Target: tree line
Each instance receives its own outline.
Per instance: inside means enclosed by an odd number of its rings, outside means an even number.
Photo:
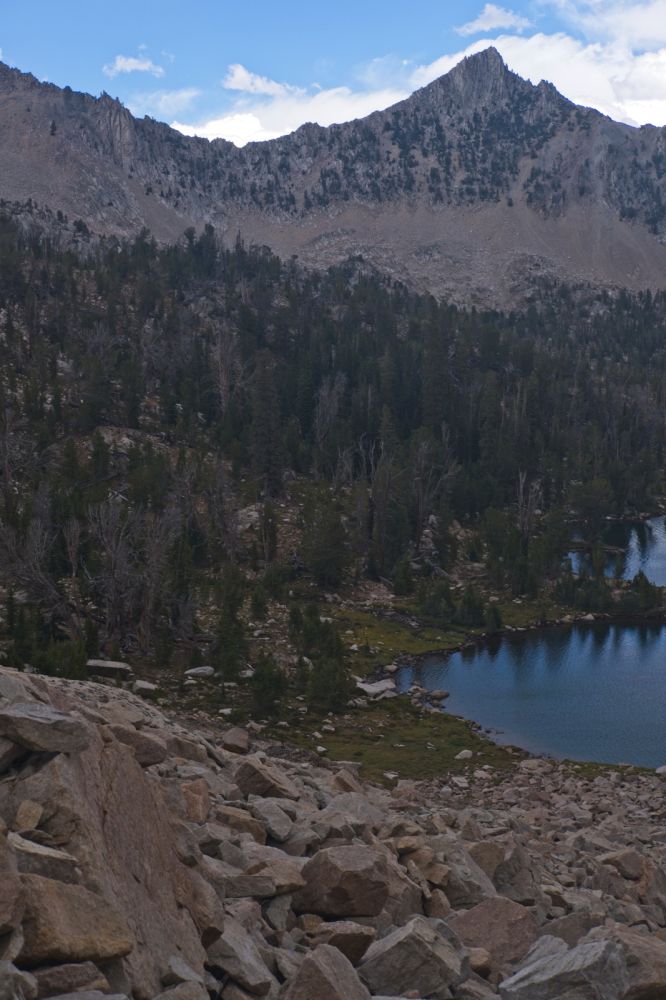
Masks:
[[[346,574],[391,579],[399,592],[421,588],[423,604],[448,607],[442,578],[459,554],[450,527],[455,521],[475,525],[493,583],[534,594],[560,576],[570,518],[576,515],[593,541],[608,515],[643,509],[663,485],[666,296],[602,292],[543,284],[532,305],[514,313],[460,309],[377,275],[361,258],[318,274],[252,246],[221,247],[212,229],[189,230],[179,244],[160,248],[147,232],[128,242],[80,237],[76,252],[66,241],[0,216],[0,551],[5,588],[33,608],[45,643],[67,636],[73,643],[135,648],[164,658],[173,642],[190,640],[201,626],[200,608],[213,589],[219,615],[216,648],[242,661],[239,596],[225,584],[230,567],[250,564],[261,596],[305,568],[323,589],[339,586]],[[275,501],[294,478],[312,483],[299,552],[276,570]],[[262,511],[252,553],[243,545],[238,510],[255,501]],[[449,612],[460,621],[484,619],[473,594]]]

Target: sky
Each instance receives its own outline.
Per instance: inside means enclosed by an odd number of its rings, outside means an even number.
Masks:
[[[545,78],[570,99],[633,125],[666,125],[666,0],[520,0],[492,3],[462,0],[338,0],[324,4],[292,0],[116,0],[110,5],[94,0],[0,0],[0,51],[2,60],[43,80],[98,95],[104,91],[121,100],[137,116],[150,115],[188,134],[226,138],[240,145],[289,133],[308,120],[327,125],[363,116],[393,104],[452,68],[463,57],[494,44],[511,69],[536,83]]]

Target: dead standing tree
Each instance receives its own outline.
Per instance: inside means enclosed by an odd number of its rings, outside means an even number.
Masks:
[[[145,512],[141,518],[138,528],[138,533],[142,558],[138,573],[137,587],[141,595],[138,634],[140,648],[145,654],[150,651],[155,627],[165,598],[169,596],[169,577],[168,570],[171,551],[181,526],[181,515],[174,505],[161,513]]]
[[[137,516],[117,499],[111,499],[88,508],[88,527],[90,535],[99,547],[100,563],[95,570],[86,569],[92,590],[104,614],[106,635],[111,640],[118,641],[127,625],[134,620],[133,609],[137,583],[137,559],[136,540]]]

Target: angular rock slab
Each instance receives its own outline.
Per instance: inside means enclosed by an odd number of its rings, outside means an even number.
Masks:
[[[451,996],[447,989],[458,985],[468,977],[469,967],[467,955],[453,932],[442,921],[416,916],[404,926],[397,929],[371,945],[358,969],[360,976],[374,994],[407,994],[411,991],[417,991],[423,996]]]
[[[447,922],[466,946],[472,948],[483,948],[489,953],[493,964],[500,968],[504,968],[521,959],[533,945],[538,936],[538,925],[533,913],[520,904],[500,896],[490,898],[461,914],[455,914],[448,918]]]
[[[123,681],[130,680],[133,676],[133,671],[129,664],[119,661],[113,661],[98,659],[89,659],[86,663],[88,674],[92,676],[99,676],[114,680],[119,680]]]
[[[254,995],[261,996],[268,994],[275,982],[262,957],[253,939],[239,922],[232,918],[226,918],[223,935],[212,945],[208,952],[208,964],[210,968],[222,970],[240,985]]]
[[[235,773],[235,780],[243,795],[247,797],[251,795],[296,800],[300,798],[300,792],[286,774],[274,767],[265,763],[256,756],[251,755],[245,758]]]
[[[111,905],[82,886],[63,883],[36,875],[23,875],[21,879],[25,894],[25,910],[23,924],[25,940],[20,956],[20,964],[30,967],[56,962],[106,961],[128,955],[134,946],[134,941],[124,920]]]
[[[379,851],[369,847],[352,845],[322,849],[303,867],[302,875],[307,885],[294,896],[294,909],[298,912],[308,912],[327,917],[372,917],[379,914],[387,901],[389,890],[389,874],[386,856]]]
[[[314,944],[327,944],[338,949],[354,966],[359,963],[376,937],[376,932],[374,928],[356,923],[352,921],[333,921],[322,923],[315,933],[314,938]]]
[[[604,928],[598,928],[589,933],[588,940],[609,940],[616,945],[623,956],[626,964],[630,987],[623,1000],[652,1000],[666,996],[666,941],[656,935],[617,924],[611,931]]]
[[[128,726],[114,724],[109,727],[116,739],[132,748],[140,765],[146,767],[160,763],[167,758],[167,750],[165,745],[162,741]]]
[[[89,728],[82,720],[44,704],[33,702],[29,703],[17,703],[0,710],[0,735],[19,745],[36,752],[81,752],[89,747],[91,740]]]
[[[564,942],[558,939],[546,936],[541,939],[528,955],[523,967],[511,977],[500,984],[500,995],[503,1000],[570,1000],[622,1000],[628,985],[627,971],[623,957],[617,947],[609,941],[583,942],[569,951]]]
[[[68,963],[35,970],[34,974],[38,984],[39,992],[39,997],[51,997],[55,995],[71,993],[79,993],[84,990],[109,992],[109,984],[106,978],[92,962]]]
[[[294,978],[281,996],[281,1000],[370,1000],[370,993],[361,982],[349,960],[337,949],[323,943],[306,956]]]
[[[8,842],[14,852],[19,872],[26,875],[32,874],[67,883],[75,883],[79,881],[79,872],[77,860],[68,853],[38,844],[21,836],[17,833],[9,833]]]

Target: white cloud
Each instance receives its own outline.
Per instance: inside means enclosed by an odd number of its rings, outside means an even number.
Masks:
[[[112,63],[107,64],[103,66],[103,71],[106,76],[113,78],[120,74],[136,72],[146,72],[151,74],[156,77],[163,77],[165,73],[164,69],[146,57],[138,57],[117,55]]]
[[[407,96],[409,89],[386,89],[379,91],[353,91],[348,86],[313,92],[300,91],[283,95],[244,108],[238,107],[227,114],[196,124],[173,121],[172,126],[185,134],[202,136],[210,139],[225,138],[240,146],[252,141],[262,141],[292,132],[305,122],[316,122],[321,125],[327,125],[365,116],[379,109],[385,108]]]
[[[138,93],[132,96],[127,102],[130,110],[136,116],[150,115],[159,119],[166,119],[188,111],[197,98],[201,95],[201,91],[193,87],[170,91],[164,90]]]
[[[512,11],[498,6],[492,3],[487,3],[478,17],[455,29],[458,34],[465,36],[502,29],[513,30],[521,32],[532,26],[531,22],[526,18]]]
[[[209,139],[223,138],[239,146],[243,146],[249,142],[266,140],[275,138],[285,133],[268,129],[257,115],[251,112],[239,113],[230,114],[195,125],[173,121],[171,126],[186,135],[193,136],[198,136]]]
[[[222,85],[225,89],[258,95],[274,97],[281,97],[291,93],[303,93],[298,88],[288,85],[279,83],[270,79],[251,72],[241,64],[234,64],[229,66]]]
[[[548,4],[556,9],[562,18],[590,38],[622,45],[633,50],[653,50],[657,47],[666,45],[666,0],[648,0],[644,3],[633,0],[545,0]]]

